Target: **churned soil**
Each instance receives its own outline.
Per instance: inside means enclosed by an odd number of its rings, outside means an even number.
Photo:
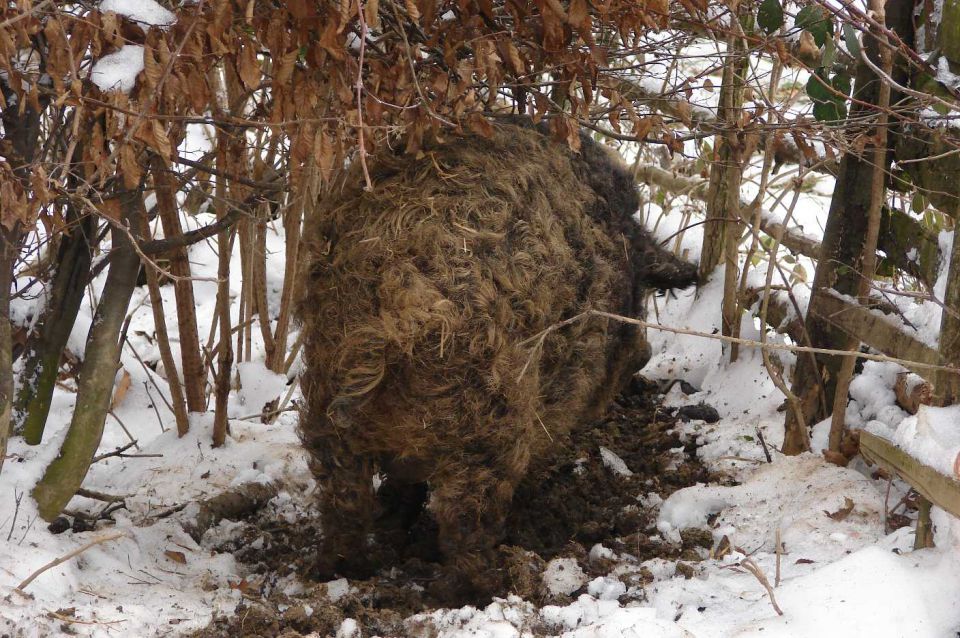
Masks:
[[[588,577],[608,575],[618,563],[589,553],[597,543],[637,563],[653,558],[681,561],[699,561],[711,543],[710,533],[685,535],[681,545],[662,542],[656,534],[657,500],[694,483],[717,481],[697,459],[695,446],[676,432],[676,413],[661,406],[653,389],[638,378],[612,405],[603,420],[573,432],[566,443],[558,443],[554,460],[542,471],[528,477],[518,488],[503,544],[498,549],[500,560],[493,587],[502,597],[512,592],[536,604],[570,602],[545,588],[542,575],[547,562],[558,557],[573,558]],[[412,615],[451,604],[429,586],[437,578],[439,560],[432,548],[430,519],[424,516],[410,536],[417,539],[399,556],[392,549],[372,554],[384,564],[375,578],[328,584],[311,579],[311,568],[321,544],[320,520],[287,522],[260,515],[245,521],[242,533],[214,549],[230,552],[249,570],[248,576],[233,586],[241,590],[242,600],[232,614],[215,618],[208,626],[193,635],[200,638],[226,637],[334,635],[345,618],[354,618],[364,635],[404,636],[412,632],[406,620]],[[489,599],[469,602],[479,606],[489,603]]]

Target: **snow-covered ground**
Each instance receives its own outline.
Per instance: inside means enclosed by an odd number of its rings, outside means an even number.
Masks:
[[[689,526],[708,529],[716,544],[730,546],[681,573],[676,563],[658,559],[642,562],[598,546],[593,551],[614,559],[612,573],[589,582],[569,564],[563,578],[552,571],[555,587],[580,595],[569,605],[539,607],[513,596],[484,607],[439,610],[410,619],[410,631],[425,635],[511,637],[538,632],[575,637],[852,636],[956,636],[960,626],[960,523],[935,510],[936,549],[912,551],[913,531],[908,527],[884,533],[885,499],[891,508],[903,495],[904,485],[873,480],[861,461],[841,469],[815,454],[787,458],[776,451],[783,438],[782,397],[768,376],[758,351],[744,348],[737,363],[727,364],[718,341],[650,330],[654,356],[644,372],[649,378],[684,379],[700,392],[684,397],[676,385],[664,398],[668,405],[704,401],[718,410],[721,420],[713,425],[695,421],[680,425],[685,436],[698,442],[700,458],[713,470],[724,472],[736,485],[697,485],[678,491],[660,504],[658,531],[668,542]],[[231,400],[231,431],[224,448],[210,448],[211,416],[194,414],[191,433],[180,439],[149,372],[126,347],[119,375],[130,374],[130,387],[108,420],[101,450],[104,454],[136,438],[139,449],[95,463],[84,485],[93,491],[126,496],[126,508],[112,513],[117,525],[98,531],[50,533],[38,518],[29,491],[56,452],[70,418],[75,396],[68,387],[57,388],[43,446],[31,447],[15,436],[0,481],[0,636],[171,636],[205,626],[214,614],[230,615],[243,595],[244,567],[227,554],[209,551],[217,540],[230,535],[232,523],[222,522],[197,543],[183,528],[197,512],[191,504],[248,482],[270,482],[280,489],[269,510],[278,518],[294,523],[308,506],[316,488],[296,439],[296,413],[287,412],[269,426],[257,418],[265,403],[287,393],[289,380],[266,370],[256,328],[252,361],[239,366],[240,386]],[[850,422],[888,435],[937,467],[952,472],[960,441],[956,433],[957,409],[927,410],[912,418],[894,405],[892,386],[896,365],[870,362],[851,388]],[[649,316],[664,325],[711,333],[719,328],[720,273],[699,290],[652,300]],[[213,247],[202,243],[192,249],[196,291],[201,335],[208,335],[214,312],[216,255]],[[142,289],[135,297],[130,340],[142,360],[157,361],[148,296]],[[277,304],[283,269],[283,229],[275,228],[268,241],[268,288],[271,304]],[[816,232],[826,210],[827,185],[805,194],[796,212],[808,232]],[[22,593],[13,589],[41,566],[113,531],[122,534],[40,574]],[[69,343],[80,354],[92,314],[88,303]],[[657,236],[671,236],[682,224],[680,214],[666,214],[657,223]],[[699,226],[679,240],[693,260],[699,250]],[[96,511],[105,503],[76,496],[69,509]],[[341,635],[368,635],[354,621],[345,621]],[[741,336],[759,338],[757,325],[745,317]],[[642,570],[653,578],[628,586],[628,575]],[[932,318],[931,304],[911,307],[914,315]],[[824,447],[826,425],[815,429],[815,449]],[[789,373],[795,359],[779,353],[778,362]],[[768,580],[782,615],[777,614],[762,580]],[[170,286],[163,291],[166,308],[174,308]],[[637,494],[637,498],[657,503],[656,495]],[[751,277],[763,281],[763,262]],[[767,463],[760,433],[773,460]],[[646,210],[647,220],[663,211]],[[14,309],[22,317],[31,309]]]

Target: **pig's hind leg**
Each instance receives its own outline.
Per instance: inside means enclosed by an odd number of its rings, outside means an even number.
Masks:
[[[444,571],[430,590],[445,602],[453,604],[482,604],[502,588],[505,576],[497,564],[496,548],[503,538],[505,521],[510,509],[515,489],[529,467],[530,447],[525,429],[519,429],[510,444],[501,438],[484,447],[486,452],[465,453],[456,463],[447,463],[430,480],[429,508],[438,526],[438,546],[445,563]]]
[[[317,560],[317,577],[331,578],[335,575],[362,578],[371,577],[378,566],[371,556],[369,541],[378,507],[373,482],[375,461],[367,456],[352,453],[340,437],[332,437],[319,460],[314,465],[314,472],[319,482],[323,532],[324,537],[321,552]]]

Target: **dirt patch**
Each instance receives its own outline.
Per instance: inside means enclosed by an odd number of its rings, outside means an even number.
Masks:
[[[552,594],[544,588],[542,576],[548,560],[563,557],[574,558],[588,578],[606,575],[618,564],[590,548],[597,544],[639,562],[655,557],[692,562],[702,558],[712,539],[695,534],[685,535],[682,546],[656,541],[656,508],[646,496],[652,493],[664,498],[684,486],[715,480],[698,461],[692,442],[683,442],[674,429],[677,419],[659,405],[648,388],[638,381],[613,404],[606,418],[590,427],[575,431],[547,468],[529,476],[519,487],[507,525],[508,533],[498,552],[500,560],[494,578],[501,596],[514,593],[537,604],[567,602],[570,598]],[[433,547],[435,532],[428,522],[419,524],[403,556],[385,554],[376,558],[392,566],[363,581],[340,581],[331,585],[311,581],[311,570],[322,543],[319,522],[287,523],[263,516],[248,523],[239,536],[215,549],[232,553],[250,572],[237,586],[245,597],[232,616],[217,619],[194,636],[202,637],[334,635],[345,618],[355,619],[365,635],[418,635],[404,622],[409,616],[446,605],[436,583],[442,582],[442,570]],[[481,607],[490,600],[471,601]]]
[[[598,542],[618,552],[625,551],[642,560],[664,554],[661,545],[646,549],[644,542],[638,554],[636,534],[646,536],[654,532],[656,512],[642,506],[637,497],[653,492],[664,499],[678,489],[710,479],[707,471],[697,459],[693,442],[684,443],[674,431],[676,419],[656,402],[639,381],[611,405],[608,415],[596,425],[574,432],[571,445],[562,451],[545,473],[531,477],[520,486],[515,501],[517,505],[508,520],[508,543],[529,549],[548,560],[566,552],[571,541],[588,548]],[[632,474],[619,473],[610,467],[616,460],[604,462],[603,448],[620,458]]]

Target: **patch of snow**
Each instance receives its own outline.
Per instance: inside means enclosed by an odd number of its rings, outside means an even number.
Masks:
[[[892,438],[896,445],[924,464],[947,476],[956,476],[960,454],[960,430],[957,426],[960,421],[960,405],[945,407],[937,407],[921,405],[917,414],[902,420]]]
[[[555,558],[548,563],[542,577],[544,584],[550,593],[555,596],[570,595],[582,587],[587,580],[586,576],[575,559],[568,557],[564,558]]]
[[[342,621],[341,624],[336,633],[336,638],[359,638],[361,635],[360,628],[356,620],[352,618],[347,618]]]
[[[331,601],[336,602],[351,592],[351,586],[346,578],[341,578],[327,583],[326,582],[327,596]]]
[[[173,25],[177,19],[174,14],[153,0],[103,0],[98,7],[101,12],[112,11],[142,25],[149,26],[160,26],[164,27]]]
[[[287,376],[273,372],[261,361],[248,361],[237,364],[237,370],[240,380],[240,389],[232,398],[238,411],[243,412],[245,416],[257,413],[263,409],[266,404],[282,396],[287,390]],[[238,413],[235,417],[241,417]]]
[[[588,594],[600,600],[616,600],[622,595],[626,593],[626,587],[622,581],[609,576],[604,577],[598,577],[588,583]]]
[[[735,502],[730,496],[732,488],[717,486],[709,486],[699,483],[697,485],[679,490],[670,496],[662,505],[658,519],[657,527],[663,533],[695,527],[700,527],[706,524],[709,516],[718,512],[731,505]]]
[[[616,556],[615,552],[599,543],[595,543],[592,547],[588,555],[589,559],[593,564],[603,560],[615,560]]]
[[[137,76],[144,69],[144,47],[140,45],[124,45],[120,50],[102,57],[93,66],[90,76],[91,81],[104,91],[117,90],[127,94],[134,88]]]
[[[600,445],[599,450],[603,465],[615,473],[621,476],[632,476],[633,473],[622,458],[612,451]]]

